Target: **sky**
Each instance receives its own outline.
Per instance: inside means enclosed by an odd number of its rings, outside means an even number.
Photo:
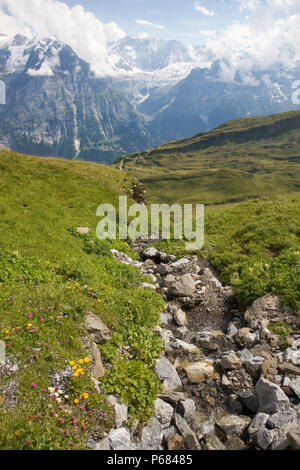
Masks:
[[[12,36],[19,33],[29,36],[34,35],[45,37],[53,35],[70,45],[80,57],[90,62],[94,71],[100,75],[110,73],[107,58],[108,53],[107,44],[111,41],[119,39],[127,35],[141,38],[159,36],[169,39],[176,39],[188,45],[198,45],[205,44],[217,57],[226,59],[231,71],[236,67],[247,68],[254,62],[261,67],[266,67],[278,62],[288,64],[300,58],[300,0],[83,0],[0,0],[0,33]]]

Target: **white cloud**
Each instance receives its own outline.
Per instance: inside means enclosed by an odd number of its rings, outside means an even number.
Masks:
[[[163,30],[165,29],[164,26],[157,24],[155,24],[149,21],[141,19],[138,19],[137,21],[136,19],[136,23],[140,25],[145,26],[151,27],[159,30]]]
[[[194,8],[201,13],[206,16],[215,16],[215,12],[212,10],[210,10],[201,3],[203,2],[197,1],[194,4]]]
[[[204,36],[209,37],[215,36],[216,35],[216,31],[214,30],[199,30],[199,33]]]
[[[219,34],[213,37],[207,36],[206,45],[219,59],[225,59],[233,74],[237,69],[249,82],[251,73],[254,68],[266,69],[277,63],[290,66],[300,59],[300,0],[236,0],[240,7],[241,11],[246,10],[248,15],[245,21],[236,22],[230,25]],[[223,75],[231,76],[225,66]]]
[[[108,64],[107,58],[108,54],[107,43],[124,37],[125,33],[114,23],[104,24],[92,13],[87,11],[79,4],[70,9],[66,4],[56,0],[0,0],[0,16],[1,32],[8,34],[7,35],[12,36],[18,33],[31,37],[36,35],[40,37],[46,37],[54,35],[60,40],[70,45],[79,56],[91,64],[93,70],[100,75],[104,75],[112,73],[111,67]]]

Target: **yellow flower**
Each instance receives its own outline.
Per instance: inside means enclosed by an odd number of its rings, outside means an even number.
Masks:
[[[75,399],[74,402],[76,404],[80,403],[79,402],[79,399]]]
[[[88,357],[84,358],[84,362],[87,363],[91,362],[90,361],[90,359],[91,358]]]
[[[28,323],[27,327],[28,325],[28,327],[32,327],[32,323]]]
[[[74,377],[78,377],[80,374],[77,370],[74,374]]]
[[[79,361],[79,364],[83,364],[84,362],[83,358],[82,360],[81,358]]]
[[[71,368],[74,370],[76,370],[78,367],[76,364]]]
[[[70,361],[69,363],[72,367],[73,365],[74,367],[75,363],[74,361]]]
[[[88,393],[83,393],[82,398],[84,399],[88,399],[89,396]]]
[[[10,330],[8,328],[6,331],[5,329],[5,334],[7,334],[7,336],[10,332]]]

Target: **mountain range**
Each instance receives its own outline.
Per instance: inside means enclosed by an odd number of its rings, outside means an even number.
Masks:
[[[298,109],[299,105],[292,103],[292,83],[300,76],[300,64],[296,63],[288,69],[278,64],[266,70],[257,69],[254,65],[248,72],[215,57],[203,47],[187,47],[179,42],[153,38],[135,39],[126,37],[109,44],[108,60],[112,71],[111,76],[99,77],[93,73],[90,65],[79,57],[70,46],[53,37],[44,39],[29,39],[17,34],[12,40],[2,35],[0,39],[0,79],[5,82],[7,90],[7,105],[0,105],[0,143],[17,151],[45,156],[50,155],[108,163],[125,154],[137,152],[173,140],[185,138],[200,132],[206,132],[229,120],[245,116],[256,116]],[[246,54],[240,62],[247,61]]]

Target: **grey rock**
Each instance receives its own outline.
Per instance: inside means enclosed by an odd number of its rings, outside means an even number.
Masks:
[[[109,442],[109,438],[106,438],[101,441],[95,444],[94,450],[99,451],[107,451],[111,450],[110,444]]]
[[[247,371],[251,376],[255,378],[260,376],[261,368],[261,367],[265,360],[263,357],[257,356],[252,359],[245,362],[245,366]]]
[[[150,422],[143,428],[142,432],[141,441],[142,449],[145,450],[157,450],[159,449],[162,442],[162,429],[161,425],[157,419],[156,418],[152,418]]]
[[[144,259],[151,259],[155,258],[159,256],[159,252],[156,248],[152,247],[148,248],[143,252]]]
[[[269,294],[265,296],[255,300],[251,307],[246,311],[244,317],[245,319],[253,330],[259,328],[261,321],[274,317],[277,313],[281,312],[281,307],[280,300],[279,296],[269,295]]]
[[[177,349],[181,350],[184,354],[189,355],[193,355],[198,357],[198,358],[202,356],[202,354],[200,350],[196,345],[189,343],[186,342],[179,339],[175,339],[172,344],[175,349]]]
[[[186,326],[188,322],[186,313],[181,309],[179,309],[175,312],[174,317],[174,319],[175,323],[179,326]]]
[[[241,360],[244,363],[253,359],[254,356],[253,355],[247,348],[245,348],[237,354],[238,356]]]
[[[182,384],[178,374],[176,370],[169,360],[164,356],[156,362],[155,372],[160,380],[163,381],[163,386],[165,391],[180,391],[182,388]]]
[[[86,234],[90,232],[90,228],[86,227],[78,227],[77,230],[78,233],[82,234]]]
[[[299,400],[300,398],[300,378],[299,378],[292,380],[289,385],[290,388],[298,398]]]
[[[220,364],[223,369],[226,370],[230,370],[238,368],[241,366],[241,361],[236,355],[234,352],[227,352],[223,354],[220,360]]]
[[[196,408],[194,400],[190,399],[184,399],[186,400],[181,400],[178,404],[177,409],[178,413],[190,424],[194,422],[196,413]]]
[[[258,399],[256,394],[255,391],[249,390],[245,391],[244,391],[239,394],[239,397],[244,406],[250,411],[255,414],[258,410]]]
[[[288,397],[284,393],[279,386],[263,378],[260,378],[256,385],[255,389],[258,397],[259,407],[259,413],[263,413],[272,414],[276,413],[280,411],[285,411],[290,409],[290,405]]]
[[[267,423],[267,426],[272,429],[279,429],[290,422],[294,416],[295,412],[294,410],[287,410],[289,411],[284,411],[273,414],[270,418]]]
[[[190,260],[186,258],[183,258],[177,261],[172,263],[171,266],[172,268],[176,269],[181,268],[185,266],[190,263]]]
[[[6,360],[6,346],[4,342],[2,341],[0,341],[0,366],[5,364]]]
[[[248,429],[248,433],[251,437],[255,435],[256,435],[260,428],[264,428],[270,417],[269,414],[263,413],[258,413],[254,418],[249,428]]]
[[[164,392],[158,395],[158,397],[174,406],[176,406],[180,400],[184,400],[185,398],[185,394],[182,392],[176,392],[168,391],[164,391]]]
[[[163,430],[170,426],[174,411],[173,407],[164,401],[159,398],[157,398],[155,402],[155,416],[161,425]]]
[[[117,397],[113,395],[109,395],[108,398],[108,402],[113,406],[115,413],[115,424],[116,428],[120,428],[124,425],[123,424],[127,422],[128,418],[128,408],[126,404],[119,401]]]
[[[189,450],[200,450],[201,448],[198,440],[195,434],[187,422],[180,414],[176,413],[175,414],[175,424],[183,438]]]
[[[169,274],[165,277],[164,282],[164,286],[168,288],[170,288],[176,281],[176,279],[174,275],[170,274]]]
[[[287,434],[288,446],[293,450],[300,450],[300,430],[292,430],[294,431],[289,431]]]
[[[251,422],[251,418],[247,416],[227,415],[216,421],[215,425],[217,433],[224,435],[227,439],[229,435],[234,434],[240,436],[242,435]]]
[[[111,431],[108,437],[109,442],[110,446],[113,450],[132,450],[133,448],[133,443],[132,445],[130,434],[126,428],[120,428],[118,429],[111,430]]]
[[[287,362],[289,362],[296,366],[300,366],[300,349],[293,349],[292,347],[286,349],[283,354],[284,360]]]
[[[97,379],[102,378],[105,374],[105,370],[102,362],[100,350],[99,349],[95,343],[93,343],[92,348],[93,362],[92,373],[93,377]]]
[[[179,297],[190,297],[194,295],[196,287],[194,278],[189,274],[183,274],[185,275],[179,277],[177,281],[171,286],[169,290],[172,295]]]
[[[226,336],[231,342],[233,338],[237,335],[238,331],[237,327],[234,324],[230,324],[228,328],[227,334]]]
[[[98,316],[91,312],[88,312],[86,316],[85,323],[86,328],[93,341],[94,341],[99,344],[103,344],[112,338],[112,333]]]

